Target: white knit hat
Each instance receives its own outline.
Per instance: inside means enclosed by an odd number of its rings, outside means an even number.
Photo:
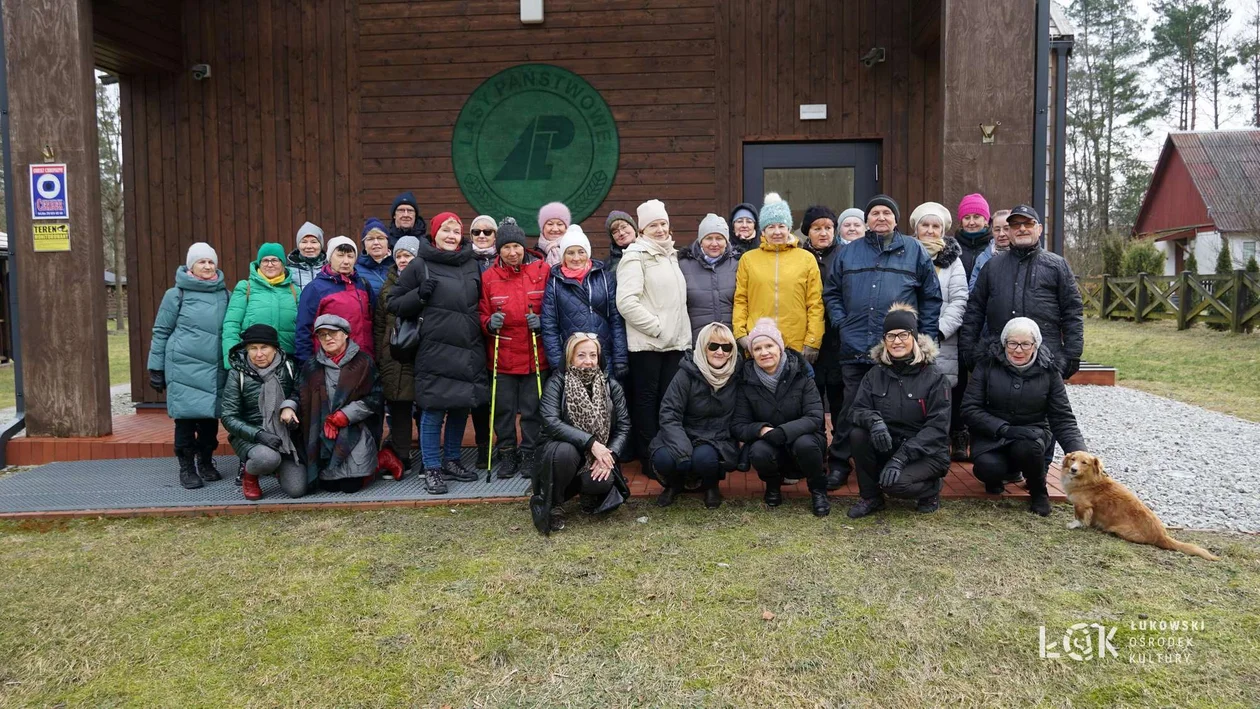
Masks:
[[[569,247],[574,246],[580,246],[584,249],[589,257],[592,252],[590,241],[581,228],[580,224],[570,224],[565,233],[561,238],[558,245],[559,252],[562,257]]]
[[[910,217],[910,227],[912,231],[916,229],[919,221],[923,218],[929,216],[935,216],[940,220],[943,232],[947,232],[951,230],[952,226],[952,218],[948,208],[941,204],[936,202],[925,202],[914,209]]]
[[[708,213],[700,223],[698,233],[698,238],[702,239],[710,234],[717,233],[722,235],[729,241],[730,236],[728,226],[725,220],[715,213]]]
[[[651,199],[639,205],[637,209],[637,220],[640,230],[644,229],[649,224],[654,221],[662,219],[669,223],[669,218],[664,203],[656,199]]]
[[[190,270],[193,268],[194,264],[203,259],[209,259],[217,265],[218,261],[217,253],[208,243],[202,242],[195,242],[189,249],[186,256],[186,267]]]
[[[354,251],[357,257],[359,251],[355,242],[347,236],[340,235],[330,239],[327,243],[327,252],[330,256],[339,246],[344,245],[350,246]]]

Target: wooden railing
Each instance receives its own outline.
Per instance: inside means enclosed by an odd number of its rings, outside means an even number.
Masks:
[[[1176,276],[1158,276],[1146,274],[1130,277],[1104,276],[1077,278],[1078,286],[1087,315],[1108,319],[1124,319],[1139,322],[1156,319],[1176,320],[1178,329],[1183,330],[1196,323],[1210,324],[1236,333],[1249,332],[1260,325],[1260,279],[1254,274],[1237,269],[1231,275],[1196,275],[1186,271]]]

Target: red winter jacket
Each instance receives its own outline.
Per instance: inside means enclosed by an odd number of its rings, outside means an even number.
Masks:
[[[495,333],[489,331],[487,325],[493,313],[502,311],[506,317],[499,333],[498,373],[518,375],[531,374],[535,371],[530,333],[525,319],[530,309],[541,318],[543,297],[550,268],[541,253],[527,249],[524,264],[518,269],[507,267],[498,257],[482,275],[482,289],[479,309],[482,328],[486,332],[487,362],[493,372],[495,352]],[[548,367],[540,331],[537,333],[538,361],[543,371]]]

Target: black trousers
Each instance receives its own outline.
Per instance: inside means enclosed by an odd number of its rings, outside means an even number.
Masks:
[[[986,452],[974,460],[972,471],[976,478],[987,484],[999,484],[1004,480],[1013,477],[1015,473],[1023,473],[1030,494],[1036,496],[1048,494],[1046,483],[1046,467],[1043,448],[1038,441],[1018,440],[1007,443],[1000,448]]]
[[[844,388],[842,372],[839,363],[815,364],[815,381],[820,397],[829,416],[833,433],[840,428],[840,419],[844,404]],[[842,461],[836,460],[829,449],[828,459],[832,468],[849,468],[847,458]]]
[[[634,431],[636,452],[640,461],[646,462],[650,460],[650,443],[659,431],[659,408],[664,394],[679,368],[681,353],[677,351],[657,352],[644,351],[629,353],[630,377],[633,383],[632,396],[630,403],[631,420]]]
[[[861,363],[846,363],[841,365],[842,394],[843,398],[839,419],[833,418],[833,429],[829,452],[829,459],[834,467],[841,469],[851,469],[848,462],[852,455],[850,444],[850,432],[853,427],[849,420],[849,414],[861,383],[866,374],[874,365]]]
[[[471,409],[470,414],[474,430],[475,438],[475,443],[478,448],[489,445],[491,425],[490,416],[490,406],[488,402],[485,404]]]
[[[202,419],[176,419],[174,423],[175,428],[174,443],[177,453],[182,450],[201,455],[212,455],[217,447],[218,420],[213,418]]]
[[[405,467],[409,465],[412,439],[412,413],[414,405],[414,401],[409,400],[405,401],[386,401],[387,408],[390,418],[390,442],[395,452]]]
[[[612,477],[599,481],[593,480],[589,468],[578,476],[578,471],[582,466],[585,455],[570,443],[559,441],[551,441],[542,450],[542,456],[550,456],[553,478],[553,500],[556,505],[579,494],[605,496],[613,486]]]
[[[960,361],[959,365],[958,378],[957,384],[951,389],[951,409],[950,432],[952,434],[967,430],[961,412],[961,404],[969,379],[969,373]]]
[[[893,497],[908,499],[918,499],[939,493],[943,486],[943,481],[948,465],[927,460],[918,460],[907,464],[895,484],[885,487],[880,486],[879,478],[883,468],[902,442],[895,439],[893,449],[886,453],[876,451],[865,428],[854,426],[850,433],[851,449],[858,477],[860,496],[865,499],[879,498],[881,492]]]
[[[499,373],[497,377],[494,430],[495,436],[495,447],[497,451],[510,450],[518,447],[517,434],[517,415],[520,415],[520,437],[519,448],[522,452],[533,452],[537,445],[541,426],[541,417],[539,409],[538,380],[535,374],[513,375]]]
[[[666,447],[658,448],[653,455],[652,462],[658,477],[667,486],[682,487],[690,480],[697,480],[704,490],[715,485],[724,477],[719,454],[716,448],[707,444],[694,445],[690,461],[680,462],[674,458]]]
[[[823,468],[824,447],[820,436],[804,434],[786,446],[776,446],[763,440],[756,440],[748,446],[751,465],[756,469],[759,478],[769,486],[781,485],[784,478],[791,477],[805,478],[809,489],[813,491],[826,490],[826,475]]]

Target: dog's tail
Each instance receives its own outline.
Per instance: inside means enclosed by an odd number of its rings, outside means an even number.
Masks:
[[[1191,543],[1182,542],[1173,538],[1169,535],[1165,533],[1162,539],[1156,544],[1159,548],[1178,551],[1188,555],[1193,555],[1198,556],[1210,561],[1216,561],[1220,559],[1201,547]]]

